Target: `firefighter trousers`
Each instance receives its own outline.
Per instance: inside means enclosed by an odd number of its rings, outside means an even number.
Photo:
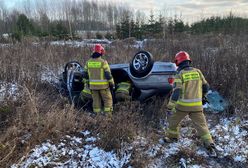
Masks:
[[[113,109],[113,104],[112,95],[109,88],[105,89],[97,90],[92,90],[93,107],[93,111],[96,113],[102,112],[101,111],[103,107],[103,111],[107,113],[112,113]],[[102,104],[103,102],[103,106]]]
[[[171,115],[168,119],[169,126],[167,132],[168,139],[169,138],[179,138],[179,125],[185,116],[189,115],[189,117],[192,121],[197,131],[198,135],[206,146],[207,146],[212,143],[213,143],[213,141],[209,131],[207,123],[204,115],[202,111],[200,112],[187,112],[179,111],[177,110],[176,112]]]

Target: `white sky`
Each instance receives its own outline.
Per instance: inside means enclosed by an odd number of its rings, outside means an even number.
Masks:
[[[192,22],[201,18],[210,16],[215,15],[221,15],[219,16],[227,15],[231,11],[235,14],[239,16],[248,17],[248,0],[97,0],[102,1],[108,2],[107,1],[118,3],[127,4],[131,7],[136,10],[140,10],[148,14],[152,10],[156,12],[161,12],[165,14],[170,17],[176,14],[179,16],[182,15],[182,19],[186,21]],[[18,7],[22,2],[27,1],[36,1],[34,0],[0,0],[0,2],[3,2],[7,7],[11,8]],[[35,0],[38,1],[40,0]],[[53,1],[55,0],[50,0]]]

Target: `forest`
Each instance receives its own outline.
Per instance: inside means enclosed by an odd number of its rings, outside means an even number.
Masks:
[[[132,9],[127,5],[107,2],[89,1],[85,0],[79,1],[69,1],[64,0],[60,1],[31,1],[25,1],[20,8],[9,10],[3,5],[0,4],[0,34],[6,33],[11,34],[14,39],[20,41],[23,36],[50,37],[58,39],[76,39],[80,37],[80,32],[84,32],[88,33],[86,37],[89,38],[93,38],[122,39],[133,37],[142,40],[148,38],[166,38],[169,36],[179,34],[199,34],[216,33],[229,34],[233,33],[238,34],[243,33],[247,33],[248,27],[248,19],[236,16],[231,12],[225,16],[214,16],[202,19],[193,23],[188,23],[182,20],[182,16],[176,14],[172,17],[166,16],[165,12],[151,10],[148,14],[141,11]]]

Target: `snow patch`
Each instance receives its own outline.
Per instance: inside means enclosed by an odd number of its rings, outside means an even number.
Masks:
[[[248,135],[248,132],[241,127],[246,123],[239,120],[241,119],[237,118],[226,119],[228,118],[220,120],[220,123],[213,128],[211,129],[211,133],[214,138],[217,145],[217,149],[222,156],[230,156],[236,161],[247,163],[248,153],[248,143],[247,139]]]
[[[3,101],[5,97],[12,97],[12,95],[15,100],[18,93],[19,88],[18,87],[16,83],[10,83],[4,82],[0,82],[0,101]]]
[[[248,163],[247,161],[248,155],[248,140],[247,142],[248,133],[243,127],[247,125],[248,121],[242,121],[238,118],[227,118],[220,120],[220,123],[212,128],[210,130],[216,144],[216,148],[218,152],[218,158],[231,157],[234,162]],[[205,148],[201,146],[197,146],[192,139],[191,132],[189,127],[181,128],[181,137],[178,142],[171,143],[167,144],[162,142],[161,138],[158,145],[153,145],[148,151],[149,156],[155,159],[150,163],[148,167],[164,167],[164,161],[168,158],[176,155],[181,151],[190,151],[194,153],[196,157],[201,156],[199,157],[210,158]],[[194,158],[187,158],[187,167],[191,167],[195,168],[206,167],[206,165],[195,165]],[[208,163],[210,167],[214,166],[217,162]],[[161,156],[157,157],[155,155],[162,152]],[[190,159],[194,159],[191,162]]]
[[[84,39],[86,40],[78,41],[74,41],[70,40],[66,41],[51,41],[50,44],[51,45],[59,46],[63,46],[67,45],[68,46],[77,48],[80,47],[88,47],[86,46],[90,47],[94,46],[96,44],[102,44],[104,46],[111,44],[111,41],[110,41],[106,39]]]
[[[197,168],[205,167],[206,165],[196,164],[195,159],[199,157],[209,158],[208,154],[204,148],[197,145],[191,136],[191,132],[189,127],[186,127],[181,130],[182,135],[178,142],[170,143],[169,144],[163,143],[150,144],[148,139],[141,137],[136,137],[136,141],[121,148],[121,154],[117,155],[114,151],[105,151],[96,145],[96,141],[100,138],[92,136],[90,131],[87,130],[80,132],[81,137],[68,135],[61,139],[59,143],[55,144],[52,142],[48,141],[34,148],[27,157],[23,157],[19,164],[12,165],[12,168],[17,168],[22,167],[24,168],[32,166],[45,167],[90,167],[94,168],[99,167],[99,168],[110,167],[122,167],[130,164],[132,152],[135,148],[141,151],[145,148],[144,153],[152,161],[147,167],[163,167],[166,159],[170,160],[178,155],[178,153],[183,151],[185,152],[189,151],[194,153],[195,158],[183,158],[177,165],[183,164],[188,166],[186,167]],[[247,163],[248,149],[247,139],[248,133],[243,127],[248,122],[242,122],[237,118],[221,119],[219,124],[210,129],[215,141],[218,152],[218,158],[231,157],[235,163],[236,162]],[[208,166],[213,166],[218,163],[218,160],[207,163]],[[162,142],[161,138],[158,142]]]
[[[84,145],[86,139],[79,137],[74,136],[72,137],[68,135],[64,137],[66,138],[61,139],[59,144],[53,144],[53,142],[48,141],[42,144],[35,147],[30,153],[27,157],[23,157],[21,163],[12,165],[11,168],[26,168],[34,166],[41,167],[88,167],[94,168],[117,167],[122,167],[128,163],[132,154],[125,153],[119,157],[113,151],[107,152],[93,144],[89,145]],[[91,133],[88,131],[83,131],[84,135],[88,136]],[[88,137],[93,143],[96,138],[92,137]]]

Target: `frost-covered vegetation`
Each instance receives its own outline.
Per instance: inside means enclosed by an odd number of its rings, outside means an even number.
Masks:
[[[248,64],[246,55],[248,47],[246,42],[248,38],[246,35],[239,36],[225,35],[200,35],[196,36],[188,35],[180,36],[161,40],[157,39],[138,42],[133,39],[115,41],[105,45],[107,53],[105,57],[110,63],[118,63],[129,62],[134,54],[141,48],[150,51],[153,55],[155,60],[166,61],[173,61],[174,54],[180,50],[184,50],[190,53],[194,66],[201,69],[212,88],[222,94],[230,104],[229,108],[224,112],[215,114],[206,111],[208,122],[219,152],[218,158],[210,158],[202,148],[190,121],[186,119],[182,122],[181,137],[180,142],[169,144],[163,144],[161,139],[164,135],[163,131],[164,125],[159,121],[166,119],[165,112],[165,98],[158,97],[152,98],[146,105],[138,102],[133,102],[116,105],[112,122],[102,116],[94,117],[90,113],[72,107],[66,98],[62,97],[54,86],[63,66],[67,61],[76,60],[83,64],[88,59],[91,52],[91,46],[85,45],[72,48],[70,44],[56,45],[40,42],[34,43],[27,39],[20,43],[0,47],[0,82],[1,89],[0,120],[0,163],[1,167],[49,166],[54,167],[79,166],[92,167],[102,165],[107,165],[114,167],[171,167],[185,164],[189,167],[247,167],[247,109],[248,89],[247,68]]]

